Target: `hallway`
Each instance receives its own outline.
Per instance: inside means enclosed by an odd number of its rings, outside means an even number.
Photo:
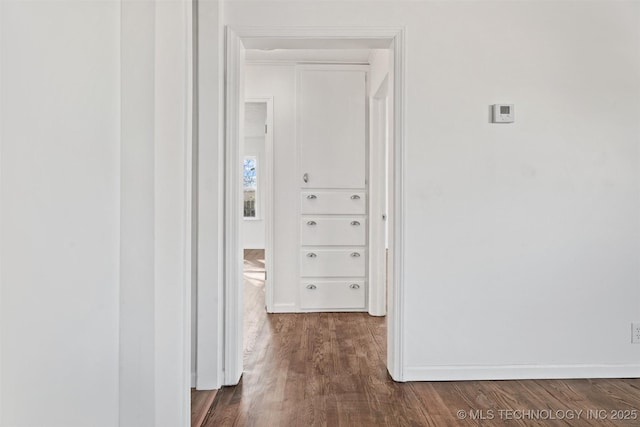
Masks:
[[[478,425],[479,421],[458,418],[457,412],[461,410],[488,418],[493,417],[487,425],[529,426],[534,425],[568,425],[564,420],[518,419],[514,410],[550,410],[569,411],[575,416],[582,410],[578,425],[617,426],[637,425],[640,414],[633,420],[611,421],[611,411],[632,411],[640,407],[640,379],[485,381],[396,383],[388,376],[385,365],[386,349],[385,318],[372,317],[365,313],[337,313],[267,314],[264,309],[264,257],[259,251],[245,253],[245,372],[239,385],[219,390],[209,417],[203,425],[207,427],[233,426],[439,426]],[[607,420],[586,419],[588,410],[606,410]]]

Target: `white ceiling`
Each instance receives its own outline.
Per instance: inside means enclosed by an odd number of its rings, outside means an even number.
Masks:
[[[271,50],[255,49],[247,49],[245,58],[248,62],[257,61],[276,61],[299,62],[331,62],[368,63],[369,57],[372,51],[371,49],[275,49]]]

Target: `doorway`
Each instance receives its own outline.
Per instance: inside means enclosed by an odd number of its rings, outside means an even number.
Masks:
[[[224,285],[222,307],[223,316],[222,329],[223,349],[222,360],[223,384],[232,385],[238,382],[242,373],[243,340],[242,336],[243,314],[242,296],[243,270],[242,226],[241,222],[243,205],[241,147],[244,92],[242,73],[242,57],[245,49],[266,48],[308,48],[323,49],[344,47],[390,49],[393,55],[393,80],[390,91],[393,95],[393,106],[390,127],[391,141],[389,158],[393,166],[389,171],[389,208],[387,218],[389,226],[389,279],[387,328],[388,332],[387,369],[395,380],[402,381],[402,333],[403,275],[402,263],[403,233],[402,190],[403,152],[403,118],[404,46],[404,34],[402,29],[227,29],[225,115],[225,212],[224,267]]]
[[[243,265],[245,276],[247,272],[247,266],[260,262],[263,273],[260,279],[263,283],[265,295],[262,299],[262,304],[269,313],[273,304],[272,287],[266,285],[274,280],[273,267],[274,252],[273,245],[274,213],[273,208],[274,193],[273,180],[274,171],[273,127],[273,97],[269,96],[247,97],[244,104],[244,116],[242,154],[242,210],[243,228],[242,233]]]

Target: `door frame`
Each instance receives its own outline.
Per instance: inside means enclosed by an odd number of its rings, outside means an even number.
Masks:
[[[243,75],[244,44],[248,42],[301,42],[311,46],[334,44],[348,42],[351,46],[375,44],[381,48],[391,48],[393,55],[393,132],[393,173],[389,181],[393,188],[393,196],[390,206],[390,225],[393,237],[389,247],[393,264],[389,290],[389,307],[387,319],[387,369],[395,381],[404,381],[403,363],[404,247],[404,132],[405,28],[371,27],[348,28],[326,27],[285,28],[277,27],[249,27],[233,28],[226,26],[225,77],[225,130],[224,134],[225,164],[224,226],[226,234],[224,242],[223,337],[223,385],[233,385],[239,382],[243,369],[243,321],[242,290],[243,286],[242,220],[242,175],[240,158],[242,143],[243,104],[244,100]]]
[[[244,99],[244,103],[262,103],[266,104],[266,121],[265,144],[264,165],[258,165],[264,171],[261,175],[263,178],[263,182],[259,184],[259,189],[262,193],[262,205],[260,209],[263,215],[265,230],[265,304],[267,312],[273,312],[273,287],[272,285],[275,281],[275,272],[273,268],[274,262],[274,238],[273,234],[274,226],[274,171],[273,167],[274,163],[273,135],[274,127],[273,111],[274,100],[273,96],[249,96]]]
[[[388,102],[389,98],[389,82],[392,74],[388,72],[377,88],[370,88],[372,95],[370,96],[369,143],[369,248],[369,280],[368,311],[371,316],[385,316],[387,309],[387,298],[386,233],[387,217],[386,206],[388,198],[387,189],[387,159],[386,146],[390,131]]]

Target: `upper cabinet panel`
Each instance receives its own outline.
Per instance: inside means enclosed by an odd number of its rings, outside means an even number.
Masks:
[[[302,188],[353,189],[365,189],[366,163],[366,72],[364,68],[344,66],[299,67],[298,74],[298,144],[300,152],[300,183]]]

